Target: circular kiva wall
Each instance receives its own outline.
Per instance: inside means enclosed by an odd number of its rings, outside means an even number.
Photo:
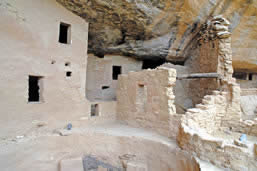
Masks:
[[[185,153],[180,150],[174,141],[164,138],[152,137],[145,139],[144,137],[120,135],[111,135],[107,133],[94,133],[73,133],[67,136],[51,135],[38,137],[32,140],[28,140],[24,139],[23,142],[16,143],[6,145],[6,149],[11,149],[11,152],[0,154],[0,158],[4,157],[10,161],[1,164],[1,170],[14,170],[39,171],[43,170],[54,171],[60,170],[60,161],[78,158],[83,158],[86,156],[91,156],[100,161],[118,168],[122,168],[124,164],[133,161],[137,165],[146,166],[148,171],[192,171],[199,170],[198,164]],[[15,158],[10,154],[16,154]],[[15,165],[10,165],[10,163],[15,163]]]

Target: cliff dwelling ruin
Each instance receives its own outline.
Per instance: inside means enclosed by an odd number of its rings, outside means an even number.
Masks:
[[[0,150],[0,171],[184,171],[228,171],[257,171],[257,72],[256,21],[257,1],[233,1],[220,0],[214,1],[202,0],[198,2],[186,0],[185,1],[151,0],[145,1],[115,0],[0,0],[0,47],[1,51],[0,100],[1,113]]]

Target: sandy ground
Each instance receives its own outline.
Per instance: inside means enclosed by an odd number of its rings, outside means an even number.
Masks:
[[[63,159],[81,156],[88,154],[103,156],[111,156],[103,159],[110,163],[117,165],[116,161],[119,155],[131,151],[135,148],[134,143],[142,147],[143,141],[150,141],[156,143],[163,144],[174,150],[178,149],[175,141],[146,130],[138,128],[133,128],[123,124],[115,122],[109,122],[111,123],[99,124],[89,124],[82,127],[75,127],[70,131],[62,129],[60,130],[49,130],[46,125],[35,130],[32,130],[23,137],[23,135],[19,135],[16,137],[0,139],[0,163],[1,171],[21,171],[19,170],[34,171],[57,171],[59,161]],[[145,151],[151,151],[151,149],[141,149]],[[60,132],[61,132],[67,136],[61,136]],[[127,144],[128,145],[121,146],[121,144]],[[140,152],[140,149],[136,150]]]

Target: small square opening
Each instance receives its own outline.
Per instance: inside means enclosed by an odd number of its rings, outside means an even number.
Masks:
[[[99,116],[99,105],[97,104],[91,104],[91,116]]]
[[[71,71],[67,71],[66,73],[66,77],[71,77],[72,76],[72,72]]]
[[[42,101],[42,95],[43,87],[42,78],[44,77],[38,76],[29,76],[28,83],[28,102],[38,102]]]
[[[60,23],[59,34],[59,42],[65,44],[70,44],[71,42],[71,25],[69,24],[64,23]]]
[[[113,80],[118,80],[118,75],[122,74],[121,73],[121,66],[113,66],[112,71],[112,76]]]

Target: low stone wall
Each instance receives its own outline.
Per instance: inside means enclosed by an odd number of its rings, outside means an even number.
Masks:
[[[169,124],[170,116],[176,113],[176,109],[174,103],[175,95],[174,97],[173,90],[175,85],[176,77],[176,71],[177,70],[163,67],[161,67],[154,70],[144,70],[140,72],[131,72],[127,75],[122,75],[119,77],[117,95],[117,116],[118,120],[124,121],[133,126],[147,128],[169,137]]]
[[[216,130],[221,129],[229,128],[230,129],[235,129],[239,125],[241,113],[240,104],[240,89],[238,85],[234,83],[227,84],[228,88],[229,86],[230,91],[213,91],[212,95],[207,95],[202,99],[202,103],[196,105],[196,108],[188,109],[184,118],[182,122],[190,127],[194,129],[198,129],[199,128],[204,130],[211,134],[215,132]]]
[[[253,121],[241,121],[240,94],[240,86],[233,81],[222,80],[221,85],[221,91],[215,91],[210,95],[206,95],[203,99],[201,104],[196,105],[196,108],[188,109],[185,115],[181,119],[181,125],[177,139],[179,146],[183,149],[190,152],[203,160],[208,161],[217,166],[239,171],[244,170],[254,170],[257,168],[257,164],[255,160],[256,156],[254,152],[253,144],[251,143],[244,146],[236,145],[232,140],[217,138],[214,135],[220,131],[229,130],[237,132],[241,132],[247,134],[257,136],[257,120]]]
[[[202,131],[195,131],[189,127],[182,123],[178,137],[178,143],[181,148],[192,153],[201,159],[209,162],[220,167],[229,168],[236,171],[249,170],[251,171],[256,170],[257,166],[256,158],[256,154],[254,154],[254,149],[253,144],[247,147],[241,147],[231,143],[231,142],[216,138]]]
[[[237,131],[243,133],[257,137],[257,118],[253,119],[255,120],[249,120],[241,121],[237,128]]]
[[[93,118],[97,119],[101,118],[99,119],[111,120],[115,120],[116,118],[116,108],[117,102],[115,101],[101,101],[97,102],[97,101],[93,103],[90,104],[97,104],[98,106],[97,112],[95,116],[91,116],[91,120]]]

